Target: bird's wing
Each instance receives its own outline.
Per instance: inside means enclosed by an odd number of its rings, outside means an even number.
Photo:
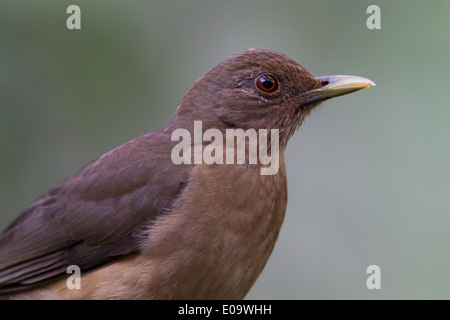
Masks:
[[[157,141],[166,139],[155,139],[156,132],[135,139],[113,150],[86,166],[73,176],[48,192],[28,207],[4,232],[0,237],[0,293],[21,290],[44,283],[65,275],[68,265],[78,265],[83,273],[139,249],[139,240],[148,229],[148,225],[158,215],[169,209],[187,182],[189,171],[185,166],[174,166],[170,160],[169,144]]]

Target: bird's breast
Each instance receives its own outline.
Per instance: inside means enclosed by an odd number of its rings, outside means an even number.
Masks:
[[[244,297],[262,270],[271,253],[281,227],[286,207],[287,190],[284,161],[280,161],[280,171],[275,175],[260,175],[260,165],[203,165],[195,166],[189,183],[175,204],[173,210],[159,219],[150,227],[148,236],[143,243],[144,256],[149,260],[148,276],[150,296],[157,297],[185,299],[239,299]]]

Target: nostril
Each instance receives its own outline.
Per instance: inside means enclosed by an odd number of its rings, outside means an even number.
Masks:
[[[327,80],[323,81],[322,82],[322,86],[325,86],[329,84],[329,81],[325,81]]]

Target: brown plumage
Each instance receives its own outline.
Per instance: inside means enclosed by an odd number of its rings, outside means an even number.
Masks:
[[[164,128],[137,138],[103,155],[31,204],[0,236],[0,293],[5,298],[80,299],[240,299],[244,297],[262,270],[273,248],[283,221],[287,199],[287,185],[283,153],[288,140],[311,110],[325,99],[355,91],[374,84],[368,79],[346,76],[315,77],[294,61],[279,53],[260,49],[251,49],[227,60],[204,74],[188,91],[179,106],[172,121]],[[279,130],[279,171],[272,175],[261,175],[262,164],[173,164],[170,153],[178,141],[171,141],[172,132],[180,127],[193,132],[194,121],[202,121],[203,132],[214,127],[224,133],[228,128]],[[81,290],[69,290],[66,286],[68,265],[78,265],[82,270]]]

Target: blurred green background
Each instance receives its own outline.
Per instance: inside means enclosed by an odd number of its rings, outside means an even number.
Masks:
[[[265,48],[282,52],[300,63],[315,75],[350,74],[371,78],[378,86],[326,102],[310,116],[290,142],[286,154],[289,190],[288,210],[276,247],[265,269],[248,295],[247,299],[450,299],[450,100],[447,94],[450,70],[450,1],[324,1],[135,1],[19,1],[1,0],[0,5],[0,229],[4,228],[36,198],[75,172],[85,164],[120,144],[168,123],[185,92],[204,72],[232,55],[253,47]],[[81,31],[71,31],[66,28],[66,9],[71,3],[81,7]],[[381,30],[368,30],[366,7],[375,3],[381,7]],[[373,264],[381,267],[381,290],[368,290],[366,268]]]

